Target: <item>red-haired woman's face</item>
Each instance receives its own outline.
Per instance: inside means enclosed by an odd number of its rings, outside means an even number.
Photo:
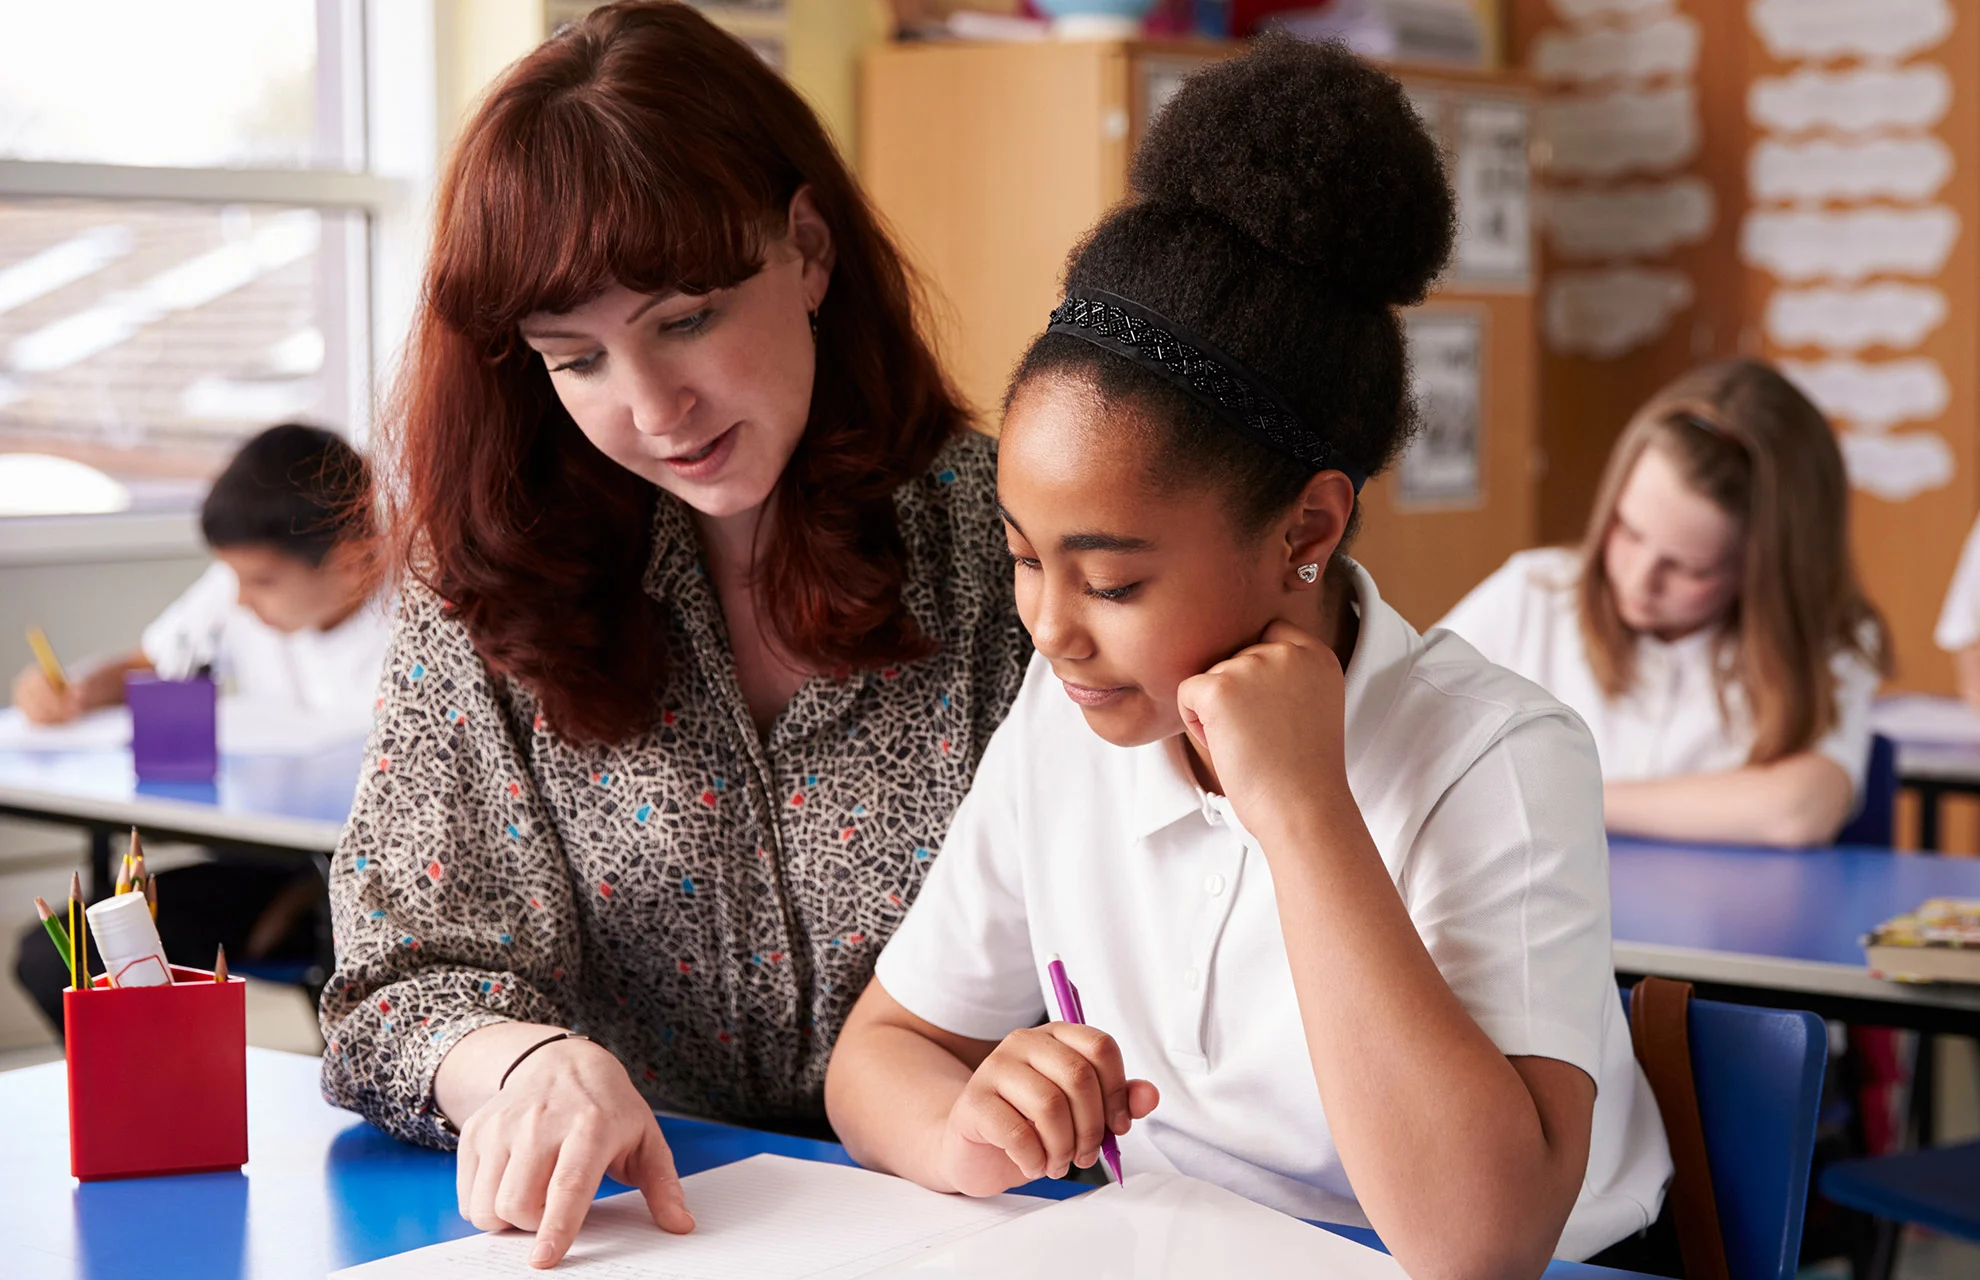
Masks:
[[[705,516],[719,518],[754,512],[769,497],[806,427],[816,358],[807,313],[816,309],[826,293],[832,260],[830,236],[807,191],[801,189],[792,202],[788,231],[767,245],[765,266],[753,278],[707,295],[638,293],[618,284],[572,312],[531,314],[520,326],[523,339],[542,357],[561,401],[587,439],[609,458],[678,497]]]

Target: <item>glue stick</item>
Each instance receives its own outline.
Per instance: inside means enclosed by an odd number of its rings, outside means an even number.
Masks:
[[[172,982],[169,965],[144,895],[133,893],[107,897],[87,909],[88,923],[98,951],[115,986],[119,988],[166,985]]]

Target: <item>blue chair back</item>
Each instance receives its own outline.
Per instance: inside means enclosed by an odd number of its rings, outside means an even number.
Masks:
[[[1694,999],[1689,1006],[1688,1039],[1702,1126],[1731,1280],[1792,1280],[1797,1269],[1827,1048],[1826,1025],[1810,1012],[1771,1009]],[[1621,993],[1626,1012],[1631,993]]]
[[[1896,803],[1899,788],[1896,745],[1892,739],[1879,734],[1872,736],[1861,803],[1857,812],[1837,835],[1835,843],[1889,848],[1895,844]]]

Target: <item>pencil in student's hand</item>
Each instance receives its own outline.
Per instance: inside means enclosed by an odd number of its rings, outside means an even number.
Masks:
[[[228,981],[228,972],[224,948],[224,944],[219,944],[213,971],[213,980],[217,983],[224,983]]]
[[[36,896],[34,902],[40,919],[66,968],[71,967],[71,956],[68,935],[61,922],[43,898]]]
[[[58,694],[66,693],[68,687],[65,674],[43,631],[37,627],[29,626],[27,630],[27,640],[51,688]]]

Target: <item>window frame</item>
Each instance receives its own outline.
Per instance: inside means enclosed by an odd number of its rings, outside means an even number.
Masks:
[[[256,204],[303,207],[341,215],[342,236],[326,238],[322,247],[332,254],[324,305],[343,308],[345,319],[325,353],[326,376],[342,378],[326,386],[325,413],[360,447],[367,439],[382,309],[399,310],[381,297],[380,258],[406,256],[394,246],[381,256],[379,236],[403,237],[417,183],[368,171],[370,98],[373,82],[366,65],[375,48],[364,0],[318,0],[320,156],[342,168],[197,168],[0,159],[0,201],[60,198],[209,205]],[[195,511],[0,517],[0,566],[179,557],[204,553]]]

